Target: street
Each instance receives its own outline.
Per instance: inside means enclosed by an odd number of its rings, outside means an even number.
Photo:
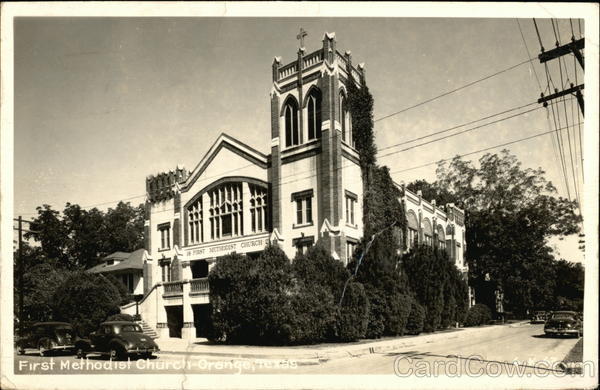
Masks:
[[[457,331],[438,341],[420,344],[416,337],[414,346],[395,349],[379,353],[373,353],[356,357],[339,358],[317,364],[305,364],[293,360],[259,359],[249,359],[199,355],[159,353],[155,358],[114,362],[98,355],[91,355],[86,359],[77,359],[73,356],[40,357],[33,350],[24,356],[15,355],[15,374],[48,374],[117,373],[128,374],[143,373],[250,374],[395,374],[400,376],[471,375],[476,376],[518,373],[525,375],[549,375],[575,344],[577,338],[548,338],[543,335],[543,325],[522,324],[507,326],[486,328],[467,334]]]

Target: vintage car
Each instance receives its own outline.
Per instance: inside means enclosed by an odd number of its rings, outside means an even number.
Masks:
[[[108,355],[111,359],[120,360],[132,355],[148,358],[155,352],[159,351],[158,345],[148,336],[144,334],[141,328],[137,323],[128,321],[108,321],[101,324],[98,330],[90,334],[88,339],[80,339],[76,344],[76,353],[78,358],[83,358],[89,353],[93,352]]]
[[[73,352],[75,348],[76,337],[73,328],[70,323],[62,322],[39,322],[34,324],[24,332],[17,342],[17,353],[23,355],[27,349],[38,349],[40,356],[45,356],[53,352],[60,351],[64,351]]]
[[[555,311],[546,322],[544,328],[545,335],[569,335],[579,337],[583,335],[583,325],[580,317],[575,311]]]
[[[531,322],[532,324],[543,323],[547,320],[548,316],[549,316],[547,312],[543,311],[536,311],[533,316],[532,315]]]

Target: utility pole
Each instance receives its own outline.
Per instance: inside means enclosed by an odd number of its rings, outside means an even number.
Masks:
[[[585,38],[581,38],[577,40],[573,37],[571,42],[564,45],[559,46],[557,41],[557,47],[546,52],[542,46],[541,51],[538,57],[541,63],[545,63],[571,53],[576,57],[583,71],[584,69],[584,59],[581,51],[585,46]],[[581,91],[585,88],[583,83],[576,86],[571,82],[570,88],[560,91],[555,88],[555,93],[545,96],[542,92],[538,103],[543,104],[546,108],[548,104],[547,102],[565,95],[574,94],[577,99],[582,115],[584,115],[584,100]]]
[[[17,272],[18,294],[18,314],[19,324],[18,335],[21,336],[23,335],[23,308],[24,304],[23,283],[24,264],[23,255],[23,231],[31,233],[38,233],[38,231],[34,231],[30,229],[23,229],[23,222],[31,224],[33,223],[33,221],[23,220],[22,216],[20,216],[16,219],[13,220],[19,223],[16,229],[18,232],[17,262]]]
[[[22,337],[23,335],[23,275],[22,240],[22,216],[18,216],[18,254],[17,258],[18,264],[18,283],[19,295],[18,299],[19,331],[19,336]]]

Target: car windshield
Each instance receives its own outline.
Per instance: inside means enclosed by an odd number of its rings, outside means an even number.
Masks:
[[[71,335],[71,337],[73,333],[73,329],[70,327],[65,326],[61,326],[56,328],[55,329],[56,334],[61,335]]]
[[[115,333],[118,334],[121,332],[140,332],[141,334],[142,330],[139,325],[131,324],[132,325],[127,324],[125,325],[119,325],[115,326]]]
[[[570,313],[555,313],[554,315],[553,313],[552,319],[573,319],[574,317],[574,315]]]

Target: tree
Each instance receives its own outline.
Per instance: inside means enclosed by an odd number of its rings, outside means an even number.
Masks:
[[[61,265],[67,267],[71,267],[67,253],[67,241],[68,231],[60,216],[60,212],[52,209],[50,205],[45,204],[36,208],[38,215],[31,225],[31,230],[37,233],[27,232],[24,235],[25,239],[32,238],[41,244],[41,254],[45,260],[55,260]]]
[[[141,204],[136,207],[131,206],[129,203],[119,202],[115,209],[109,208],[104,217],[104,231],[103,233],[105,245],[103,249],[104,255],[119,251],[132,252],[143,247],[144,206]]]
[[[551,250],[546,243],[549,237],[570,235],[578,232],[581,219],[575,212],[576,202],[559,197],[554,186],[544,178],[544,170],[524,168],[515,156],[504,150],[498,154],[485,154],[479,160],[479,168],[458,156],[448,163],[441,162],[436,170],[437,180],[430,187],[422,183],[411,183],[407,187],[425,189],[454,202],[465,211],[466,238],[467,244],[466,258],[470,268],[470,284],[474,287],[476,299],[495,309],[495,291],[504,291],[505,309],[522,315],[544,303],[540,299],[551,290],[545,287],[551,279]]]
[[[42,263],[25,268],[23,279],[23,298],[23,317],[21,320],[26,323],[41,321],[48,321],[53,318],[54,296],[55,292],[65,281],[70,276],[70,272],[56,267],[49,263]],[[17,313],[17,291],[16,289],[17,285],[15,282],[15,313]]]
[[[441,206],[451,203],[457,203],[456,197],[451,193],[444,188],[440,188],[434,184],[430,183],[423,179],[419,179],[412,182],[406,185],[406,188],[415,194],[419,191],[421,191],[423,199],[430,201],[435,199],[437,204]]]
[[[71,273],[55,291],[53,295],[53,320],[70,322],[79,335],[86,336],[92,331],[109,316],[120,312],[119,305],[121,298],[118,289],[105,278],[100,275],[80,271]]]
[[[31,227],[32,231],[25,234],[25,239],[32,239],[40,243],[41,249],[36,263],[56,260],[59,266],[69,269],[83,269],[88,268],[96,264],[98,259],[116,251],[130,252],[143,247],[143,204],[133,208],[129,203],[120,202],[115,209],[111,208],[105,213],[97,209],[85,210],[76,204],[67,203],[62,214],[47,204],[37,208],[38,214]]]
[[[79,205],[67,203],[63,212],[63,223],[67,232],[66,247],[66,252],[70,262],[88,268],[96,264],[97,259],[101,256],[107,254],[104,250],[106,243],[105,238],[103,233],[107,230],[104,226],[104,216],[102,212],[95,208],[88,211],[82,209]]]
[[[557,310],[562,309],[579,311],[583,311],[584,281],[584,267],[579,263],[573,263],[560,259],[554,263],[555,272],[557,276],[552,296],[555,297],[553,304],[549,308]]]

